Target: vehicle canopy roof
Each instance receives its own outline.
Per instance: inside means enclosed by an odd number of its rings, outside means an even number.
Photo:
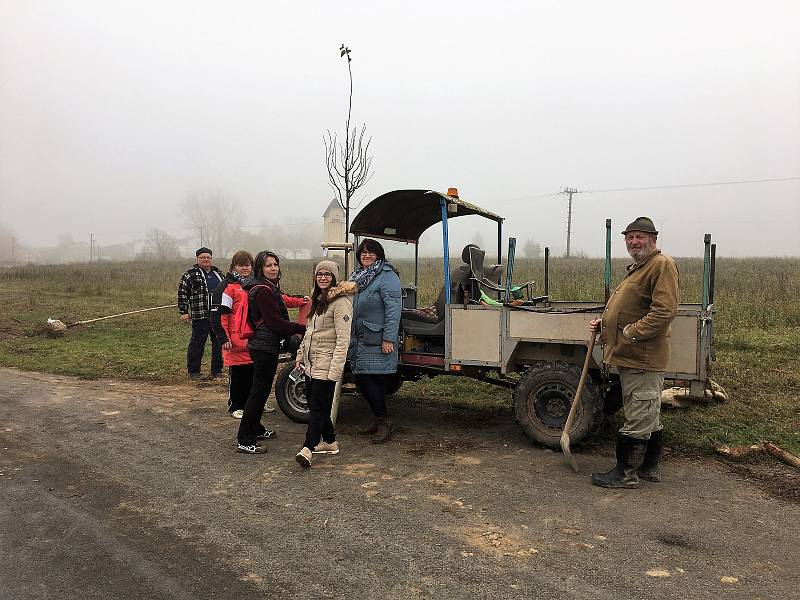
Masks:
[[[395,190],[377,197],[364,207],[353,220],[349,232],[359,236],[366,236],[417,243],[423,232],[442,220],[441,199],[445,200],[450,207],[448,211],[448,219],[461,216],[478,215],[502,224],[503,218],[454,196],[449,196],[433,190]]]

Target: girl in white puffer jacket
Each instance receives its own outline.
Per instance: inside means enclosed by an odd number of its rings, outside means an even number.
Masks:
[[[350,340],[352,313],[352,296],[357,290],[356,284],[348,281],[338,284],[339,267],[334,261],[322,261],[316,266],[314,289],[311,298],[312,303],[305,334],[297,354],[296,368],[303,368],[308,379],[307,390],[309,421],[304,445],[295,458],[304,468],[311,465],[313,453],[338,454],[339,449],[330,415],[335,387],[342,376]]]

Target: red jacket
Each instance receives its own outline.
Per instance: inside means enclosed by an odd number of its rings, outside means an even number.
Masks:
[[[286,307],[289,308],[299,308],[303,306],[310,301],[304,298],[299,298],[282,293],[282,298]]]
[[[241,322],[247,319],[247,311],[242,302],[247,300],[247,294],[238,282],[234,283],[229,282],[223,293],[223,304],[229,304],[230,312],[224,313],[220,315],[221,324],[232,346],[230,350],[222,352],[224,365],[229,367],[238,365],[251,364],[252,360],[246,345],[247,340],[241,338],[238,334],[241,329]]]

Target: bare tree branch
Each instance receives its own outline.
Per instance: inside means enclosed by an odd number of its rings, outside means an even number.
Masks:
[[[152,228],[146,234],[146,241],[148,246],[149,254],[160,260],[175,259],[178,255],[178,245],[176,239],[159,228]]]
[[[329,184],[336,194],[336,200],[345,212],[345,226],[349,236],[351,197],[372,178],[372,156],[369,151],[371,137],[365,139],[367,125],[362,125],[360,131],[355,127],[351,128],[353,85],[350,50],[343,43],[340,48],[340,56],[347,59],[349,83],[348,108],[345,124],[345,138],[344,143],[339,142],[336,135],[329,130],[323,135]],[[348,255],[346,251],[345,256],[345,270],[348,270]]]
[[[232,244],[239,232],[239,224],[243,222],[243,212],[238,201],[230,199],[220,190],[210,191],[193,192],[189,193],[181,206],[181,211],[185,218],[203,232],[203,243],[213,249],[216,255],[227,256],[232,248]]]

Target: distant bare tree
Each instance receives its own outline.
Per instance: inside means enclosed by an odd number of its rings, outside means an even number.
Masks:
[[[224,257],[228,255],[233,248],[234,242],[241,224],[244,220],[243,211],[238,201],[227,198],[222,191],[190,192],[181,205],[181,213],[198,232],[200,244],[211,248],[216,256]]]
[[[160,260],[166,260],[175,259],[178,255],[178,244],[175,238],[159,228],[152,228],[146,234],[147,249],[149,254]]]
[[[348,109],[345,127],[345,140],[343,145],[338,141],[337,134],[328,130],[323,137],[326,153],[326,164],[329,177],[329,183],[336,194],[337,200],[345,212],[346,238],[349,242],[350,202],[356,191],[365,185],[371,177],[372,156],[368,153],[372,137],[365,139],[366,125],[362,125],[359,132],[358,127],[350,128],[352,108],[353,84],[351,65],[350,49],[343,44],[340,48],[340,57],[346,57],[349,77],[349,86]],[[349,253],[345,252],[345,272],[349,271]]]
[[[12,231],[0,225],[0,260],[5,261],[16,261],[21,259],[22,254],[22,250],[17,239]]]
[[[532,239],[529,238],[525,243],[523,249],[526,258],[538,258],[542,256],[542,248],[541,244],[537,243]]]

